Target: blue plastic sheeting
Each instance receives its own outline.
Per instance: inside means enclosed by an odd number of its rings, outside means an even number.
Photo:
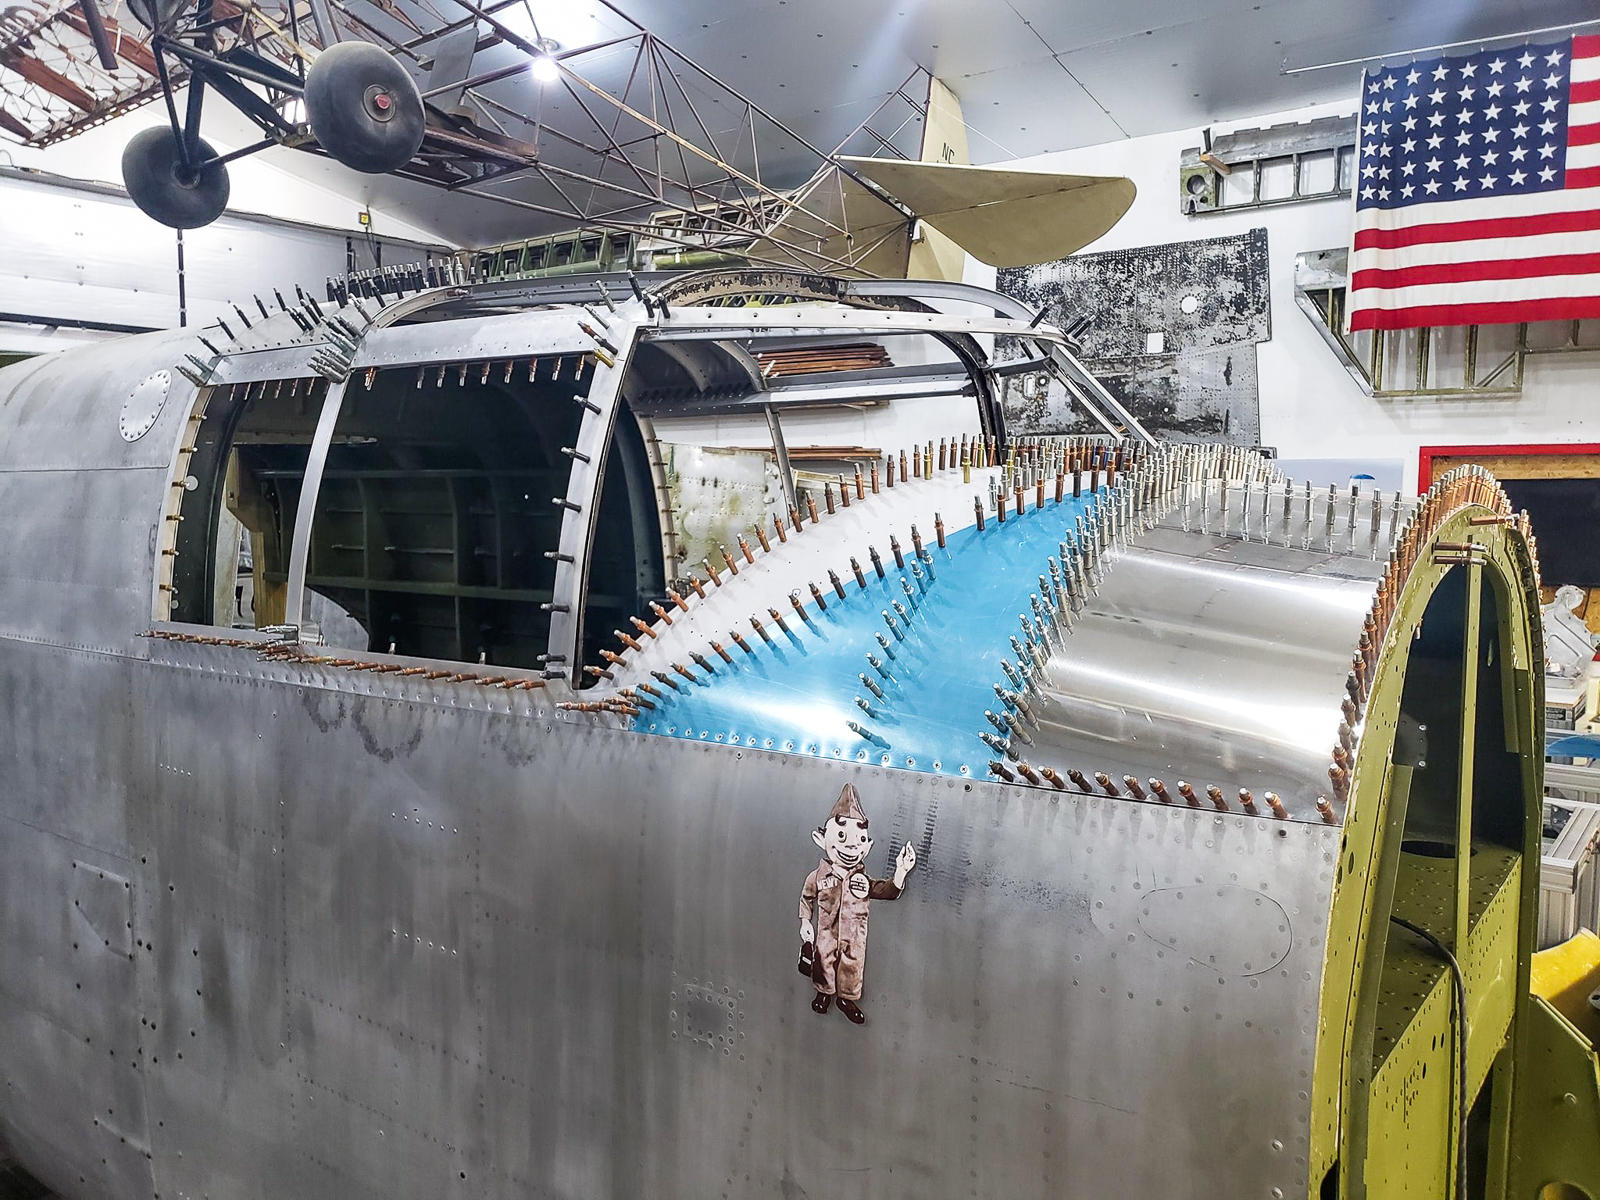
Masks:
[[[1573,735],[1548,742],[1546,748],[1547,757],[1567,757],[1600,758],[1600,736],[1592,735]]]
[[[824,612],[802,587],[805,621],[788,606],[783,613],[787,632],[762,615],[771,645],[750,629],[740,629],[754,654],[727,646],[734,663],[714,662],[714,675],[698,672],[695,683],[674,675],[679,691],[664,687],[656,710],[637,718],[634,727],[646,732],[958,775],[986,776],[994,753],[977,735],[998,732],[983,714],[1005,712],[993,685],[1011,688],[1000,660],[1019,666],[1009,637],[1025,640],[1018,616],[1031,613],[1030,596],[1049,602],[1038,584],[1081,514],[1088,523],[1093,500],[1087,495],[998,520],[991,514],[982,533],[972,526],[950,535],[942,550],[927,529],[924,544],[933,561],[933,578],[915,578],[913,548],[905,544],[903,571],[883,546],[885,579],[863,561],[866,589],[843,573],[846,600],[828,587]],[[898,641],[883,616],[887,609],[905,638]],[[890,675],[886,680],[869,662],[871,653]],[[862,681],[863,674],[883,692],[881,700]],[[896,600],[908,613],[906,621],[891,606]],[[855,704],[857,696],[868,702],[871,714]],[[891,658],[876,638],[886,638]]]

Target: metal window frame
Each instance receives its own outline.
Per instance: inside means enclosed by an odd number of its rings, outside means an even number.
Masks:
[[[1397,331],[1376,330],[1353,333],[1347,331],[1348,249],[1338,248],[1296,254],[1294,277],[1294,301],[1364,393],[1377,399],[1508,399],[1520,397],[1528,355],[1600,350],[1600,343],[1586,344],[1581,340],[1586,328],[1596,328],[1596,322],[1570,321],[1548,323],[1568,326],[1565,345],[1540,346],[1529,343],[1529,322],[1516,324],[1510,351],[1486,364],[1482,359],[1479,325],[1462,326],[1461,384],[1433,386],[1427,382],[1436,369],[1436,344],[1444,326]],[[1395,338],[1402,338],[1408,351],[1408,386],[1394,386],[1387,376],[1388,362]]]

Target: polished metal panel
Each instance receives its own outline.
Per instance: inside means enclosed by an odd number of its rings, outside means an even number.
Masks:
[[[1063,772],[1070,767],[1145,780],[1159,778],[1175,791],[1180,778],[1204,795],[1206,785],[1218,785],[1235,806],[1238,788],[1277,792],[1296,815],[1314,817],[1316,797],[1328,794],[1329,754],[1337,739],[1351,654],[1369,612],[1381,562],[1161,526],[1136,538],[1109,563],[1103,583],[1080,615],[1064,649],[1051,655],[1031,760]]]

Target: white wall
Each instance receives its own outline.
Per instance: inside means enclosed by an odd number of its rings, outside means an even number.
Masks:
[[[359,187],[331,186],[304,177],[306,170],[321,165],[314,161],[302,165],[303,152],[275,147],[229,164],[230,211],[255,213],[349,231],[361,231],[358,214],[368,204]],[[128,140],[141,129],[168,122],[165,106],[156,101],[43,150],[0,139],[0,162],[84,180],[121,185],[121,153]],[[218,96],[208,94],[201,129],[203,138],[219,152],[224,153],[258,142],[261,133]],[[426,242],[441,241],[432,230],[408,220],[402,212],[378,206],[373,208],[374,233]],[[178,92],[176,99],[181,114],[187,90]]]
[[[1035,157],[1010,165],[1069,173],[1126,175],[1137,183],[1138,195],[1128,214],[1088,252],[1242,233],[1259,225],[1268,230],[1273,337],[1258,346],[1262,439],[1287,459],[1404,459],[1406,487],[1415,485],[1419,446],[1600,441],[1600,352],[1529,356],[1521,398],[1510,400],[1376,400],[1364,394],[1293,301],[1293,272],[1296,253],[1348,245],[1353,210],[1348,200],[1329,200],[1194,217],[1181,215],[1177,201],[1177,172],[1181,151],[1201,144],[1200,130],[1190,129]],[[1355,109],[1355,82],[1350,103],[1275,114],[1213,127],[1213,133],[1310,119]]]
[[[203,228],[187,231],[182,238],[183,269],[180,282],[177,233],[150,220],[117,188],[0,166],[0,294],[0,353],[42,353],[143,330],[178,326],[204,327],[220,317],[237,327],[236,303],[256,320],[255,293],[275,309],[274,289],[292,301],[297,285],[321,299],[328,279],[346,273],[353,254],[357,267],[369,267],[378,256],[387,265],[428,261],[444,252],[439,247],[230,212]]]
[[[117,335],[104,330],[74,329],[49,323],[64,318],[136,329],[178,325],[179,309],[176,233],[146,217],[125,198],[102,187],[86,188],[73,181],[121,188],[121,150],[135,131],[167,121],[164,105],[151,104],[45,150],[0,142],[0,171],[0,247],[0,313],[39,319],[25,322],[0,320],[0,353],[41,353]],[[353,240],[357,267],[370,267],[379,252],[387,264],[421,260],[440,240],[396,213],[376,209],[370,234],[358,221],[366,198],[293,173],[289,168],[315,162],[300,152],[275,148],[230,164],[230,210],[218,221],[183,237],[188,324],[197,327],[231,313],[231,301],[250,307],[252,293],[270,298],[274,287],[291,296],[297,283],[321,299],[327,277],[347,270],[347,244]],[[202,126],[205,138],[220,153],[251,143],[259,135],[232,108],[212,97]]]

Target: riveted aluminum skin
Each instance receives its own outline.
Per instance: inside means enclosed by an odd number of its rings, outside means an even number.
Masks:
[[[154,643],[149,663],[20,646],[6,656],[6,686],[40,695],[7,763],[19,767],[2,849],[8,961],[26,950],[35,968],[1,998],[7,1139],[65,1195],[139,1195],[142,1175],[106,1176],[97,1163],[112,1132],[87,1137],[80,1127],[103,1107],[131,1115],[115,1132],[149,1147],[155,1191],[192,1194],[270,1178],[274,1194],[326,1196],[754,1194],[790,1179],[814,1195],[930,1196],[1034,1193],[1091,1197],[1114,1177],[1133,1194],[1290,1194],[1303,1178],[1322,933],[1338,830],[868,768],[572,726],[514,697],[461,705],[427,686],[258,662],[248,651]],[[808,836],[845,780],[857,784],[885,857],[909,839],[921,858],[899,902],[878,905],[861,1028],[809,1011],[810,987],[793,973],[795,896],[816,855]],[[96,734],[120,746],[128,851],[98,856],[132,882],[133,961],[69,947],[80,919],[61,883],[78,814],[116,794],[48,749],[86,697],[123,699]],[[120,986],[76,991],[85,960]]]
[[[126,651],[148,626],[156,541],[177,435],[195,398],[195,388],[181,376],[172,377],[168,398],[144,435],[130,442],[119,431],[120,404],[142,381],[179,361],[197,345],[193,335],[176,332],[141,335],[28,360],[0,372],[0,581],[0,636],[106,651]]]
[[[1186,531],[1171,517],[1110,554],[1103,581],[1077,618],[1063,649],[1050,654],[1042,690],[1050,702],[1036,710],[1041,723],[1028,757],[1037,764],[1159,779],[1172,788],[1182,778],[1203,793],[1206,785],[1219,785],[1230,797],[1240,788],[1280,794],[1298,818],[1316,820],[1315,800],[1328,792],[1329,751],[1336,742],[1347,674],[1383,565],[1368,556],[1264,542],[1195,528]]]
[[[117,431],[120,396],[194,347],[192,334],[141,337],[0,371],[0,808],[0,1144],[62,1196],[418,1197],[995,1196],[1303,1196],[1320,968],[1339,829],[659,738],[555,707],[571,690],[509,691],[265,659],[253,649],[149,639],[157,533],[194,390],[179,379],[149,435],[128,444]],[[902,897],[877,903],[861,1025],[811,1011],[812,986],[795,972],[797,897],[818,856],[810,836],[849,781],[873,823],[875,876],[908,841],[919,857]]]

